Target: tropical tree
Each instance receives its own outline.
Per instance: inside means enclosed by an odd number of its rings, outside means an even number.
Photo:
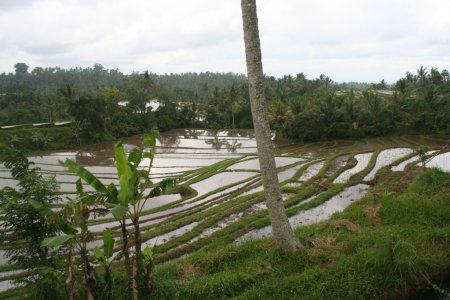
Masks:
[[[64,98],[67,103],[71,103],[71,102],[75,101],[75,100],[77,96],[76,92],[72,85],[68,84],[66,84],[58,88],[57,92]]]
[[[132,299],[138,299],[139,290],[143,291],[150,290],[152,286],[152,253],[149,247],[142,249],[142,240],[140,226],[140,217],[145,207],[146,201],[167,191],[175,185],[177,179],[166,179],[158,183],[153,183],[149,178],[151,168],[156,150],[156,139],[160,133],[154,128],[149,134],[144,136],[143,144],[133,149],[127,157],[122,143],[116,144],[115,149],[116,166],[120,184],[119,191],[113,183],[106,187],[98,178],[82,166],[70,160],[66,160],[65,164],[69,169],[94,188],[96,192],[93,197],[97,198],[96,202],[102,204],[109,209],[113,216],[121,224],[122,249],[121,253],[124,259],[124,266],[128,282],[128,289]],[[127,228],[130,220],[133,227],[132,232]],[[146,168],[140,167],[141,163],[146,165]],[[134,247],[134,253],[129,252]]]
[[[284,103],[280,100],[276,100],[271,102],[268,108],[269,113],[268,115],[268,119],[269,123],[272,127],[273,128],[277,130],[281,130],[290,119],[292,119],[292,111],[291,111],[289,106]]]
[[[23,154],[0,143],[0,160],[4,163],[5,167],[10,169],[12,177],[19,182],[17,188],[6,187],[0,190],[0,209],[2,216],[0,242],[12,245],[20,240],[20,247],[13,247],[7,251],[9,263],[17,265],[22,268],[37,272],[37,276],[31,276],[23,280],[33,283],[36,289],[35,293],[43,297],[43,299],[57,298],[61,296],[51,292],[51,286],[56,284],[56,281],[48,281],[43,278],[47,273],[43,271],[54,266],[55,261],[50,253],[49,248],[41,244],[44,239],[57,233],[59,228],[56,224],[42,215],[34,209],[35,204],[48,206],[60,201],[57,184],[54,177],[45,178],[33,168],[28,160]]]
[[[35,145],[38,149],[41,149],[48,145],[52,140],[52,138],[48,135],[39,130],[35,130],[31,132],[31,140]]]
[[[129,102],[128,104],[138,115],[144,115],[152,109],[147,104],[155,97],[154,92],[155,84],[153,80],[149,76],[148,72],[141,74],[133,74],[130,78],[128,82],[126,91],[128,95]]]
[[[28,73],[29,66],[24,63],[20,62],[19,62],[14,65],[15,69],[15,73],[18,74],[24,74]]]
[[[94,204],[95,199],[93,195],[84,194],[80,179],[76,182],[78,198],[70,199],[59,212],[52,211],[49,206],[42,203],[33,203],[35,209],[48,219],[55,220],[54,223],[59,222],[59,226],[64,234],[46,238],[42,242],[42,246],[49,248],[54,248],[66,245],[67,255],[67,263],[68,269],[66,283],[68,291],[68,299],[73,300],[77,292],[75,285],[75,279],[76,275],[75,268],[76,253],[78,253],[82,267],[83,279],[83,284],[85,291],[85,299],[94,300],[93,291],[95,288],[95,277],[93,273],[93,268],[89,259],[88,243],[93,242],[93,234],[89,231],[87,223],[90,213],[89,205]]]
[[[301,248],[301,244],[294,234],[286,215],[279,186],[274,156],[274,147],[271,138],[271,134],[267,117],[268,113],[264,91],[264,78],[262,64],[256,5],[256,0],[241,0],[241,4],[245,46],[247,69],[251,107],[259,160],[261,168],[261,175],[265,192],[268,211],[272,226],[273,235],[278,245],[283,251],[288,252],[296,251]]]
[[[105,125],[106,105],[105,96],[99,91],[93,91],[83,95],[70,103],[69,111],[75,118],[75,120],[81,130],[81,136],[88,141],[100,141],[105,140],[105,136],[110,137]]]

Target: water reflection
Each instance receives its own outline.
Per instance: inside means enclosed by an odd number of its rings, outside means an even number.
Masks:
[[[104,151],[98,152],[82,150],[78,151],[75,156],[75,161],[79,164],[86,166],[110,166],[114,165],[114,147],[104,147]]]
[[[235,139],[229,148],[229,152],[235,153],[237,149],[241,148],[242,147],[242,143],[241,143],[236,140]]]
[[[211,145],[212,148],[216,150],[220,150],[222,147],[228,150],[228,152],[235,153],[237,149],[241,148],[242,146],[242,142],[238,142],[238,140],[233,140],[230,144],[230,141],[221,139],[219,139],[217,135],[212,139],[206,140],[205,143],[209,145]]]
[[[184,138],[189,139],[198,139],[200,135],[201,136],[205,134],[205,130],[188,129],[184,129],[184,133],[183,134]]]
[[[230,138],[233,139],[254,139],[254,134],[253,130],[242,129],[230,130],[195,129],[175,129],[177,130],[172,130],[168,132],[164,133],[164,135],[172,135],[180,137],[178,138],[191,139],[208,139],[212,137],[218,137],[224,139]]]
[[[159,153],[175,153],[179,152],[179,149],[212,149],[218,152],[223,152],[220,150],[225,150],[229,153],[236,153],[238,149],[245,148],[255,148],[251,151],[256,151],[256,143],[250,131],[246,130],[223,131],[215,130],[182,129],[181,129],[178,129],[162,134],[158,141]]]
[[[180,144],[180,137],[177,135],[161,135],[158,139],[158,146],[166,148],[177,148]]]

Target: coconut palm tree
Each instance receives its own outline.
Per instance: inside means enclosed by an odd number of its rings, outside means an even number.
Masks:
[[[271,134],[268,121],[268,113],[264,91],[264,78],[262,64],[258,25],[258,21],[255,0],[241,0],[246,58],[249,87],[252,114],[259,159],[261,168],[261,175],[265,192],[268,211],[272,226],[273,235],[278,245],[283,251],[288,252],[296,251],[301,248],[301,244],[294,234],[285,212],[277,176],[274,155],[274,147],[271,138]]]

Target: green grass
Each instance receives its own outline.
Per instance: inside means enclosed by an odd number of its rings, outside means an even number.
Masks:
[[[410,296],[419,289],[428,287],[428,281],[436,280],[435,276],[450,266],[450,191],[450,174],[434,170],[423,171],[417,168],[415,177],[405,184],[404,191],[390,190],[386,183],[402,174],[384,170],[384,181],[380,181],[372,190],[371,194],[328,221],[299,229],[295,232],[305,246],[303,251],[292,254],[284,254],[278,251],[272,238],[249,241],[239,246],[233,244],[220,247],[209,246],[185,258],[158,266],[155,271],[156,289],[151,299],[222,299],[235,297],[239,299],[321,299],[325,297],[331,299],[378,299],[395,295]],[[334,194],[341,187],[337,186],[330,194]]]
[[[231,185],[220,187],[200,197],[189,185],[222,172],[228,172],[227,168],[239,160],[229,159],[187,173],[182,176],[183,184],[172,193],[182,193],[183,199],[145,211],[142,220],[160,211],[178,206],[181,202],[191,198],[197,201],[243,182],[253,183],[239,191],[223,195],[214,202],[203,203],[187,211],[172,214],[160,224],[141,226],[143,240],[147,240],[194,222],[199,223],[192,231],[170,240],[154,249],[155,261],[158,265],[155,272],[155,290],[151,297],[157,299],[220,299],[225,298],[252,299],[320,299],[324,297],[335,299],[371,299],[388,298],[397,299],[399,295],[408,295],[422,287],[426,287],[450,268],[450,252],[446,246],[450,244],[449,212],[450,179],[448,174],[434,170],[425,171],[421,168],[411,165],[407,167],[405,172],[392,172],[389,167],[382,168],[370,184],[374,185],[366,198],[352,205],[329,221],[301,228],[296,233],[306,247],[304,251],[288,255],[279,252],[271,238],[246,242],[240,246],[233,245],[233,240],[253,229],[270,225],[267,209],[244,215],[239,221],[194,242],[190,240],[231,215],[246,210],[256,203],[264,201],[263,192],[245,196],[239,194],[260,185],[258,175]],[[382,145],[386,145],[391,141],[378,142],[367,168],[352,177],[347,184],[332,184],[333,180],[346,169],[352,168],[352,163],[332,170],[334,160],[345,153],[350,158],[359,151],[354,150],[329,153],[320,160],[310,158],[304,162],[294,176],[285,182],[296,181],[311,164],[323,161],[323,166],[317,174],[297,187],[284,187],[283,191],[295,194],[284,202],[288,216],[318,206],[351,185],[358,184],[374,166]],[[282,171],[299,164],[295,163],[278,169]],[[91,223],[102,223],[110,219],[99,219]],[[301,203],[312,196],[316,198],[305,204]],[[329,148],[337,146],[334,142],[326,144]],[[241,161],[254,158],[246,155]],[[118,240],[117,249],[121,246]]]
[[[0,300],[18,300],[27,299],[29,296],[26,290],[22,288],[13,288],[15,289],[10,289],[4,292],[0,293]]]

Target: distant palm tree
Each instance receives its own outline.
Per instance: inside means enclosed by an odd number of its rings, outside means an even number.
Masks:
[[[31,133],[31,141],[35,144],[37,148],[41,149],[48,145],[52,140],[52,138],[48,135],[36,130]]]
[[[422,85],[423,85],[428,74],[427,70],[422,65],[417,71],[417,77],[416,77],[418,82]]]
[[[76,98],[76,92],[72,85],[68,84],[65,84],[65,85],[61,87],[58,89],[58,93],[63,96],[64,99],[69,103],[73,102]]]
[[[14,146],[18,145],[18,143],[23,139],[21,138],[16,134],[11,134],[9,137],[10,146],[13,148],[14,148]]]

